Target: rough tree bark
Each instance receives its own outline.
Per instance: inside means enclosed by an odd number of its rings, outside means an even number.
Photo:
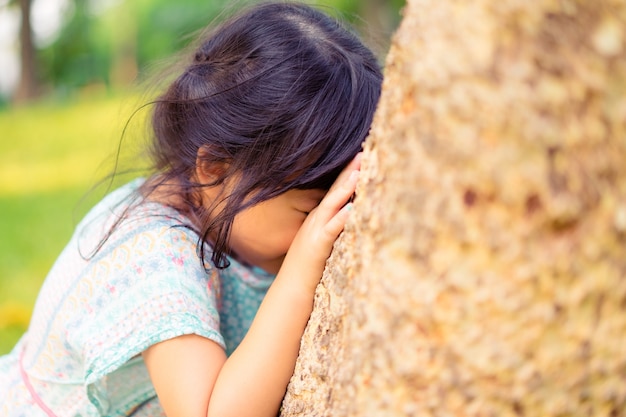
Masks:
[[[304,336],[299,359],[283,405],[282,417],[299,416],[626,416],[626,4],[623,0],[409,0],[402,23],[396,34],[387,60],[383,94],[366,147],[354,213],[332,256],[316,295],[315,308]]]

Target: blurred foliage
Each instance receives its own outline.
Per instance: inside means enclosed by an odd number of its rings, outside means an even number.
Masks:
[[[168,56],[183,46],[183,34],[196,30],[202,26],[207,16],[214,16],[223,1],[179,0],[175,2],[164,0],[146,0],[124,1],[98,12],[94,10],[94,2],[86,0],[73,0],[65,23],[57,39],[51,44],[40,51],[39,61],[42,71],[41,76],[44,82],[60,92],[71,91],[89,84],[102,84],[109,88],[116,82],[115,75],[119,69],[116,65],[121,66],[123,71],[125,62],[132,63],[124,69],[130,73],[126,78],[134,78],[136,69],[156,60]]]
[[[39,66],[41,80],[56,92],[63,94],[91,84],[98,84],[109,88],[126,85],[138,76],[142,76],[149,65],[171,56],[189,43],[197,32],[204,28],[225,11],[234,10],[255,1],[251,0],[230,1],[226,0],[146,0],[120,1],[102,10],[96,7],[99,3],[93,0],[72,0],[65,23],[57,39],[39,52]],[[312,2],[332,13],[338,14],[365,32],[371,27],[380,25],[365,25],[367,19],[377,19],[384,14],[389,21],[383,23],[390,32],[399,21],[399,10],[404,5],[404,0],[328,0]]]
[[[74,0],[70,18],[68,19],[55,42],[39,52],[40,75],[46,83],[59,87],[69,88],[83,86],[93,82],[103,82],[108,84],[108,69],[111,64],[110,46],[106,34],[99,30],[101,24],[99,19],[89,13],[87,0]]]

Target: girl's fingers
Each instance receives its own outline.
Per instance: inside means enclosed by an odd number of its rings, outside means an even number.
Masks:
[[[353,159],[342,171],[331,187],[329,192],[338,186],[340,186],[350,175],[354,170],[359,171],[361,166],[361,158],[362,154],[360,151]]]
[[[320,203],[317,210],[321,220],[325,222],[328,221],[336,215],[348,202],[352,196],[356,188],[360,172],[357,170],[352,170],[347,178],[342,178],[343,181],[335,184]]]
[[[325,226],[325,233],[332,238],[336,239],[343,229],[346,222],[349,214],[352,209],[352,203],[348,203],[340,209],[339,212],[328,221]]]
[[[353,159],[342,171],[337,178],[320,204],[327,207],[331,210],[337,211],[351,198],[354,193],[360,170],[362,153],[360,151]]]
[[[323,241],[332,243],[343,229],[352,205],[349,201],[354,194],[360,173],[360,154],[358,154],[342,172],[320,203],[311,213],[308,219],[309,228],[318,229],[324,236]],[[312,236],[317,235],[314,232]]]

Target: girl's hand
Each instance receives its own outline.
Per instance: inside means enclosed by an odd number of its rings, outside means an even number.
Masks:
[[[361,161],[360,152],[342,172],[320,203],[307,217],[292,243],[280,271],[288,270],[287,275],[298,277],[298,284],[313,292],[322,275],[326,261],[330,254],[335,241],[343,229],[353,204],[349,201],[354,193],[359,176]]]

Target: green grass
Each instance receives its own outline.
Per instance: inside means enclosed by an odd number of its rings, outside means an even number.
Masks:
[[[83,98],[70,103],[44,103],[27,107],[6,109],[0,112],[0,354],[8,352],[26,329],[38,291],[48,270],[70,237],[74,227],[87,210],[105,190],[99,189],[82,202],[88,192],[112,167],[112,157],[120,139],[123,125],[136,102],[134,98],[101,97],[97,98]]]

